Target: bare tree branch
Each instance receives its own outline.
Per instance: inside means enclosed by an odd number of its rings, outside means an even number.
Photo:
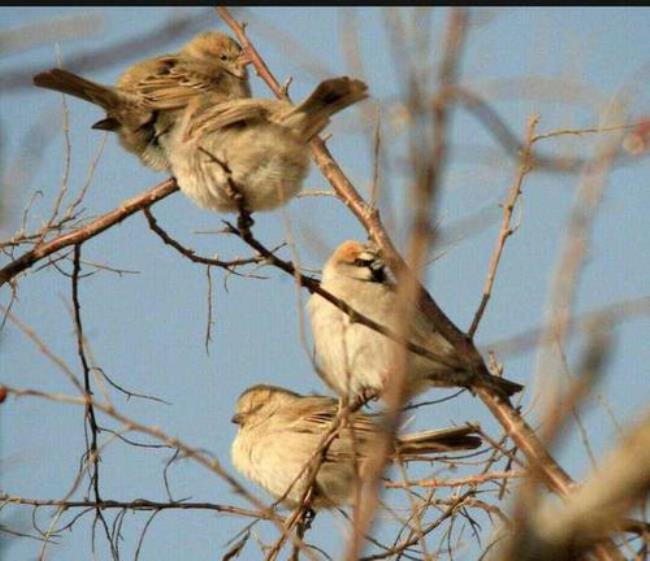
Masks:
[[[74,230],[61,235],[49,241],[44,241],[7,265],[0,269],[0,286],[12,280],[15,276],[29,268],[41,260],[64,248],[82,243],[115,225],[132,215],[150,206],[179,190],[174,179],[168,179],[148,191],[126,201],[117,208],[97,218]]]

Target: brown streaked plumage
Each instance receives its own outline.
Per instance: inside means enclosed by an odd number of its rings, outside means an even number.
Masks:
[[[95,129],[115,131],[118,135],[121,145],[128,151],[137,155],[144,164],[156,170],[165,170],[169,167],[166,155],[158,142],[159,136],[166,133],[192,99],[207,93],[226,99],[250,97],[250,90],[246,68],[247,60],[240,46],[235,40],[220,32],[205,32],[196,36],[177,53],[150,58],[136,63],[123,72],[115,86],[102,85],[86,79],[66,70],[54,69],[36,75],[33,82],[36,86],[54,90],[80,98],[102,107],[106,112],[106,117],[93,125]]]
[[[222,212],[237,212],[242,205],[248,212],[270,210],[284,204],[299,191],[309,168],[309,140],[326,126],[333,114],[367,97],[367,86],[362,82],[345,76],[322,81],[306,100],[295,106],[285,101],[266,99],[237,99],[221,101],[208,95],[196,99],[184,114],[183,121],[160,140],[168,155],[172,171],[182,191],[199,206]],[[243,200],[238,202],[233,196],[233,184]]]
[[[239,397],[232,421],[240,426],[231,448],[231,455],[234,466],[247,477],[265,489],[276,498],[282,497],[296,479],[283,502],[294,507],[305,491],[307,469],[298,477],[305,464],[310,461],[338,413],[339,405],[337,400],[322,396],[304,396],[280,387],[268,385],[257,385],[248,389]],[[359,466],[359,475],[363,478],[367,460],[377,447],[381,434],[376,416],[356,412],[349,415],[347,425],[342,428],[328,449],[316,477],[314,508],[347,504],[352,497],[358,481],[354,465]],[[474,435],[476,428],[471,426],[416,433],[398,437],[392,459],[404,461],[432,460],[431,454],[474,449],[481,445],[481,439]]]

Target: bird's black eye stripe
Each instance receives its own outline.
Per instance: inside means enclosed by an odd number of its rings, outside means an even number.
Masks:
[[[373,260],[371,259],[356,258],[354,261],[354,265],[360,267],[368,267],[371,265]]]

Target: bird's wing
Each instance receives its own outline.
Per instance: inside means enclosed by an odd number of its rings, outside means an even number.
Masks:
[[[197,134],[202,135],[216,131],[232,125],[243,124],[252,120],[265,119],[269,112],[268,104],[264,100],[248,99],[240,99],[236,100],[230,100],[221,102],[211,106],[205,106],[194,114],[188,133],[190,137]]]
[[[330,443],[324,458],[324,462],[348,461],[356,456],[359,461],[368,456],[369,446],[377,440],[378,434],[377,426],[370,416],[358,413],[354,413],[348,416],[347,425],[340,429],[336,438]],[[326,399],[330,402],[328,408],[324,407],[303,417],[304,427],[321,435],[325,435],[337,416],[338,410],[335,400]]]
[[[323,396],[311,396],[303,398],[296,404],[293,412],[303,425],[312,431],[324,434],[331,423],[336,417],[338,408],[338,404],[337,400]]]
[[[194,97],[214,90],[223,72],[222,68],[217,65],[209,65],[208,63],[198,64],[175,55],[168,55],[144,61],[138,69],[135,77],[127,83],[120,83],[119,86],[126,89],[131,89],[144,100],[153,110],[165,110],[183,108]]]

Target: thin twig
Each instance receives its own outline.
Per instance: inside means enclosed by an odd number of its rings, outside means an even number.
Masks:
[[[510,225],[511,219],[517,200],[521,194],[521,190],[524,177],[529,173],[532,168],[531,152],[535,128],[538,122],[538,117],[536,116],[530,119],[527,127],[526,140],[517,175],[503,208],[503,215],[501,227],[494,250],[490,259],[490,263],[481,301],[468,332],[468,336],[473,338],[481,320],[492,292],[497,270],[506,240],[514,232]]]
[[[161,238],[165,244],[169,245],[193,262],[210,266],[214,266],[222,268],[232,273],[237,274],[236,267],[244,265],[265,263],[266,258],[258,256],[247,258],[239,258],[226,261],[214,258],[209,258],[198,255],[194,250],[186,247],[172,237],[160,226],[149,208],[143,208],[143,212],[152,231],[156,233]]]
[[[85,508],[105,510],[118,509],[125,509],[135,511],[187,510],[208,510],[231,515],[255,518],[269,519],[270,515],[266,512],[249,510],[238,507],[207,502],[161,502],[142,499],[135,499],[131,501],[101,500],[97,501],[87,500],[78,501],[64,500],[33,499],[5,493],[0,495],[0,504],[9,504],[26,505],[38,507],[57,507],[65,509]]]
[[[455,487],[469,485],[476,485],[488,481],[500,480],[515,478],[520,478],[524,477],[528,474],[523,471],[506,471],[502,472],[493,472],[453,479],[426,479],[411,481],[398,481],[385,483],[385,488],[406,488],[415,486],[420,487],[432,487],[436,488],[447,487]]]
[[[90,374],[91,370],[85,351],[85,339],[83,331],[81,316],[81,308],[79,296],[79,282],[81,251],[81,244],[75,244],[74,251],[72,279],[72,296],[75,328],[77,343],[77,349],[83,371],[84,389],[87,398],[84,418],[84,422],[87,421],[90,432],[90,442],[85,453],[89,467],[91,484],[96,502],[101,502],[100,489],[100,474],[99,465],[100,459],[98,447],[98,436],[100,429],[98,425],[92,399],[93,393],[90,382]],[[100,519],[107,535],[114,558],[118,557],[109,533],[108,528],[101,509],[96,508],[96,517]]]
[[[150,206],[179,190],[174,179],[168,179],[146,192],[123,202],[119,207],[97,218],[74,230],[61,235],[49,241],[40,244],[7,265],[0,270],[0,287],[11,280],[17,275],[43,259],[64,248],[81,243],[99,234],[109,228],[119,223],[130,216]]]

